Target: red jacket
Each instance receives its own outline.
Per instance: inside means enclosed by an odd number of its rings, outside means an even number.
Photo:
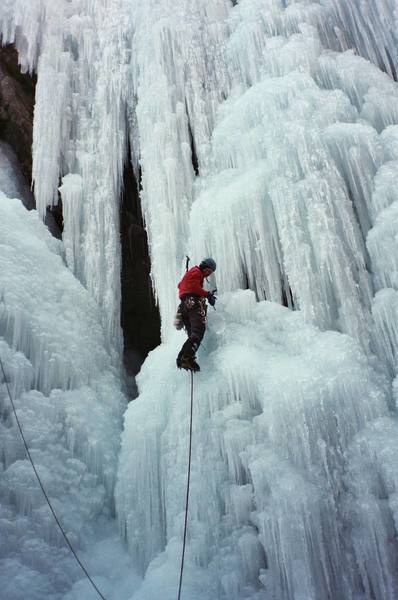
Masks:
[[[179,284],[178,283],[179,295],[180,298],[187,294],[193,294],[200,297],[209,297],[210,294],[211,293],[203,289],[204,275],[198,266],[194,266],[186,272]]]

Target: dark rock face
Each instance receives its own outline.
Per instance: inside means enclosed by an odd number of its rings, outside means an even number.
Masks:
[[[143,221],[139,196],[139,187],[135,178],[132,166],[130,162],[125,165],[124,178],[124,188],[122,197],[121,212],[122,275],[121,280],[122,295],[121,324],[124,335],[124,351],[126,372],[133,375],[137,373],[148,352],[160,344],[160,318],[158,308],[155,302],[150,275],[151,266],[148,249],[147,236]]]
[[[18,159],[20,168],[29,186],[31,185],[32,175],[32,147],[33,119],[35,99],[35,92],[37,79],[35,75],[23,74],[18,63],[18,54],[14,46],[8,45],[0,48],[0,140],[7,142],[13,150]],[[54,237],[61,238],[63,229],[62,206],[60,197],[58,205],[47,210],[45,222]],[[26,207],[30,209],[35,207],[34,199],[32,194],[32,201]]]
[[[18,158],[23,173],[30,186],[32,171],[32,146],[33,114],[35,98],[36,77],[28,74],[22,74],[18,62],[18,53],[12,45],[0,47],[0,138],[11,146]]]

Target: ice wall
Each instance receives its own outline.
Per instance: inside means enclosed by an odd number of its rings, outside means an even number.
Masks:
[[[191,599],[260,599],[395,598],[398,590],[395,566],[398,555],[396,539],[396,509],[397,475],[394,456],[398,431],[396,421],[389,416],[390,391],[387,379],[378,372],[351,337],[333,332],[322,332],[304,322],[303,315],[269,302],[256,302],[252,291],[227,293],[210,319],[210,326],[198,358],[203,371],[195,377],[193,453],[187,564],[184,582],[184,597]],[[184,336],[178,334],[173,341],[150,354],[138,378],[140,396],[127,410],[116,493],[118,515],[136,564],[144,570],[154,556],[140,590],[133,599],[170,600],[175,597],[183,527],[189,428],[189,376],[173,370],[176,351]]]
[[[305,598],[392,599],[397,597],[395,523],[395,424],[387,411],[394,403],[386,377],[395,376],[398,353],[395,222],[398,112],[395,57],[394,3],[390,0],[372,4],[356,1],[218,0],[208,1],[64,0],[5,0],[0,7],[1,42],[15,41],[23,68],[38,71],[33,156],[35,194],[42,217],[48,204],[57,203],[59,181],[65,216],[64,240],[67,263],[97,303],[108,350],[115,363],[120,342],[119,314],[120,300],[119,198],[122,169],[129,141],[148,231],[153,279],[161,311],[164,346],[151,355],[140,379],[140,398],[127,411],[116,498],[121,529],[141,570],[149,569],[138,599],[174,597],[181,530],[185,465],[187,403],[182,374],[172,372],[179,342],[171,333],[176,283],[187,251],[196,263],[204,254],[213,254],[218,263],[217,286],[223,301],[199,359],[210,377],[198,379],[193,501],[189,548],[187,593],[193,598]],[[54,365],[45,359],[36,365],[35,385],[69,380],[77,386],[101,365],[101,355],[76,370],[63,350]],[[299,310],[298,314],[263,302],[264,298]],[[258,304],[250,292],[236,292],[243,286],[254,290]]]
[[[374,270],[364,247],[367,234],[376,217],[378,206],[373,197],[373,181],[390,158],[388,143],[382,132],[386,126],[397,121],[395,102],[397,91],[395,83],[375,67],[349,52],[338,54],[323,50],[318,32],[322,15],[308,12],[310,25],[297,24],[305,18],[304,8],[299,2],[273,14],[279,36],[272,31],[262,2],[244,2],[231,15],[231,34],[226,50],[229,62],[237,66],[230,96],[220,109],[212,137],[209,174],[197,182],[197,198],[191,213],[191,247],[194,254],[212,252],[218,256],[229,256],[218,276],[218,287],[227,290],[246,285],[255,290],[259,298],[265,297],[280,302],[284,299],[302,310],[307,319],[323,327],[346,331],[368,346],[373,327],[370,309],[373,292],[369,271]],[[253,22],[257,33],[253,37]]]
[[[68,265],[87,288],[102,309],[102,321],[107,332],[108,351],[114,352],[121,349],[120,312],[120,271],[119,214],[118,204],[123,166],[126,153],[126,97],[130,91],[129,78],[124,76],[127,48],[121,1],[111,4],[105,1],[93,3],[77,0],[72,2],[39,0],[34,2],[17,1],[3,2],[0,8],[0,30],[2,43],[15,42],[23,70],[37,70],[38,76],[34,122],[33,157],[33,178],[37,208],[41,217],[45,215],[46,207],[58,203],[58,188],[64,175],[61,188],[64,211],[64,237]]]
[[[255,211],[252,226],[246,222],[230,261],[223,268],[222,290],[247,283],[260,297],[295,304],[316,324],[349,332],[369,346],[373,324],[370,315],[371,288],[364,242],[372,221],[372,180],[389,157],[380,132],[397,121],[395,84],[376,67],[349,52],[355,51],[394,76],[394,34],[387,24],[395,19],[393,3],[388,0],[368,8],[361,2],[271,2],[260,0],[200,2],[191,0],[138,3],[133,0],[52,2],[47,0],[6,2],[2,4],[0,15],[2,43],[16,42],[23,69],[38,71],[33,153],[33,175],[38,211],[44,216],[46,207],[57,202],[60,177],[65,219],[64,237],[69,265],[103,309],[102,319],[108,333],[109,347],[120,346],[120,284],[119,203],[121,175],[129,141],[136,175],[142,186],[141,200],[150,243],[152,276],[161,312],[163,339],[167,337],[175,306],[175,294],[169,281],[179,277],[186,251],[198,259],[206,245],[220,253],[230,240],[218,239],[219,221],[232,219],[236,229],[240,211]],[[222,235],[235,230],[224,226]],[[222,201],[211,201],[220,193]],[[340,246],[332,253],[326,248]]]
[[[192,501],[189,526],[189,553],[185,592],[188,598],[274,598],[323,600],[327,598],[395,598],[397,594],[396,496],[397,484],[394,460],[396,425],[388,410],[395,405],[385,373],[396,374],[395,207],[397,96],[393,62],[389,58],[395,38],[385,24],[393,17],[393,4],[386,2],[368,11],[368,25],[361,16],[354,31],[345,11],[355,20],[361,3],[241,1],[229,9],[223,28],[211,26],[203,16],[196,30],[222,33],[223,39],[216,70],[222,92],[214,111],[206,107],[208,134],[198,146],[198,174],[193,183],[186,248],[191,256],[213,255],[218,261],[217,286],[224,299],[216,314],[210,313],[210,329],[199,357],[204,374],[196,377],[196,399]],[[139,379],[140,398],[127,410],[116,496],[121,529],[136,560],[147,573],[137,599],[173,597],[178,574],[188,440],[188,380],[170,373],[181,338],[173,340],[150,356]],[[179,26],[174,14],[159,19],[159,28],[169,27],[161,55],[167,57]],[[260,300],[264,298],[301,309],[298,315],[263,302],[256,304],[252,294],[233,291],[249,286]],[[145,198],[162,214],[159,189]],[[175,60],[173,92],[178,88],[180,61]],[[164,95],[153,94],[150,100],[162,111]],[[138,95],[138,111],[145,109],[147,97]],[[349,334],[320,333],[314,326]],[[210,63],[207,72],[211,86],[215,72]],[[167,255],[160,257],[166,274]],[[160,61],[152,52],[154,70]],[[140,148],[145,169],[145,147]]]
[[[359,53],[396,79],[398,66],[396,52],[397,38],[396,29],[397,17],[395,0],[384,0],[372,3],[362,0],[355,1],[347,0],[329,0],[328,3],[332,8],[330,21],[334,24],[334,48],[344,51],[350,48],[355,48]]]
[[[98,537],[97,522],[105,531],[113,510],[113,490],[121,427],[121,418],[125,403],[118,372],[110,367],[110,357],[105,348],[105,336],[100,324],[99,309],[89,294],[75,278],[64,263],[61,243],[53,238],[39,220],[36,211],[27,211],[19,200],[11,200],[0,191],[0,354],[6,373],[7,381],[36,467],[59,518],[77,551],[81,553],[90,548]],[[1,482],[0,487],[0,582],[1,594],[8,600],[61,599],[75,581],[82,578],[81,572],[67,548],[41,492],[25,453],[12,411],[4,379],[1,374],[0,397]],[[102,572],[95,564],[92,568],[93,577]]]

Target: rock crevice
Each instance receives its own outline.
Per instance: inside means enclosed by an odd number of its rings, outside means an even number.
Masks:
[[[122,292],[121,321],[124,337],[124,348],[125,366],[128,374],[135,375],[149,352],[160,344],[160,316],[154,295],[150,273],[151,269],[147,236],[143,220],[139,192],[139,185],[135,177],[131,162],[127,161],[124,171],[123,190],[121,206],[121,220],[122,270],[121,284]]]
[[[8,143],[14,151],[19,161],[22,172],[30,186],[32,173],[32,147],[33,117],[35,98],[36,76],[21,73],[16,49],[11,45],[0,47],[0,139]]]

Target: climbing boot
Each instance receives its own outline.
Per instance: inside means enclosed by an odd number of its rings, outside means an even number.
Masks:
[[[200,367],[198,363],[196,362],[195,357],[183,356],[180,360],[180,364],[179,368],[181,368],[195,372],[199,372],[200,371]]]

